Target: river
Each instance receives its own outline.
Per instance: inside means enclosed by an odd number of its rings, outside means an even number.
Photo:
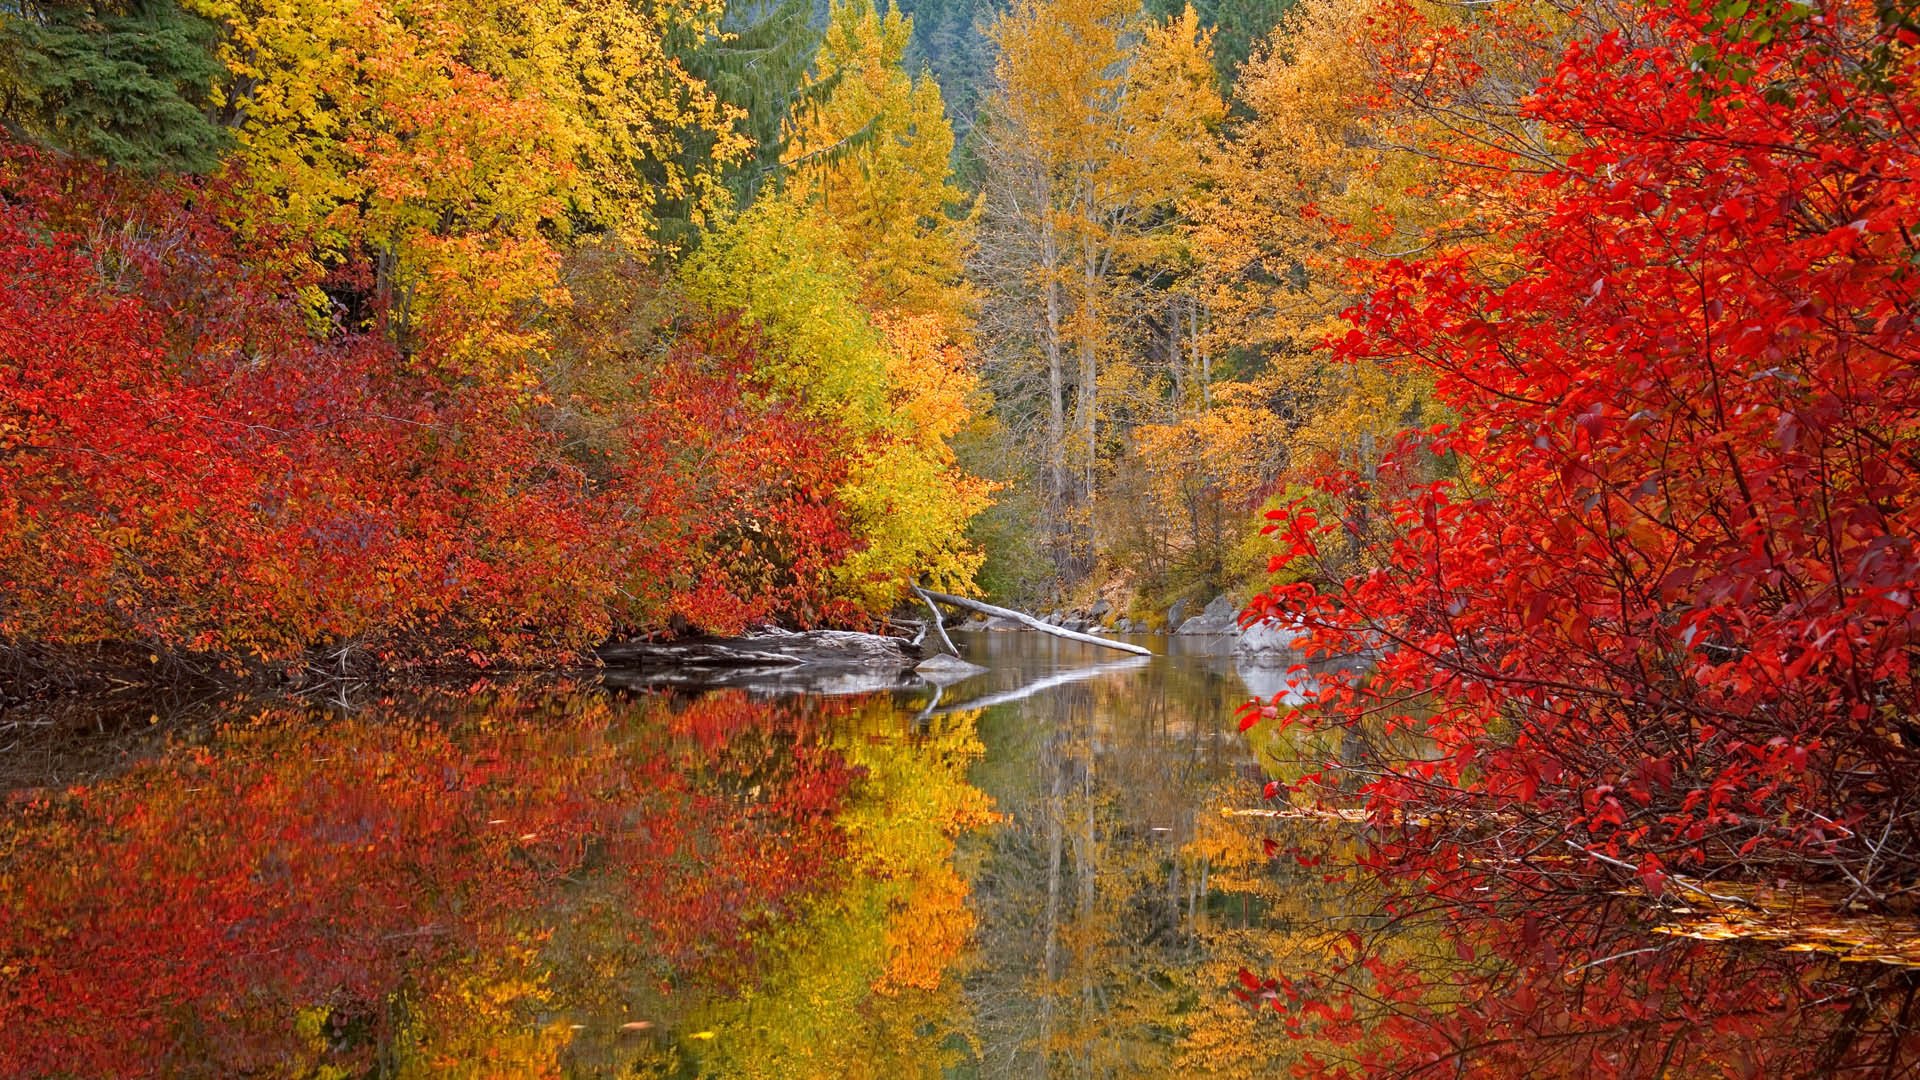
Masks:
[[[246,697],[161,703],[125,695],[7,719],[0,777],[10,791],[0,831],[0,1076],[1154,1077],[1331,1074],[1342,1068],[1400,1075],[1906,1075],[1914,1066],[1909,969],[1714,937],[1624,896],[1514,898],[1469,881],[1470,904],[1423,905],[1412,898],[1452,895],[1428,883],[1383,883],[1351,868],[1368,854],[1366,825],[1343,817],[1290,816],[1261,792],[1278,759],[1340,750],[1248,741],[1233,707],[1279,686],[1273,671],[1238,667],[1216,644],[1148,638],[1163,655],[1136,659],[1028,633],[961,635],[961,648],[990,671],[950,687],[829,695],[755,689],[612,688],[591,674],[337,693],[334,698]]]

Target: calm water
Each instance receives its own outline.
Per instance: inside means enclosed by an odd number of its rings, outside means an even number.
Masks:
[[[0,830],[0,1076],[456,1076],[995,1077],[1260,1076],[1350,1068],[1405,1075],[1905,1075],[1912,1067],[1914,982],[1905,969],[1677,935],[1626,897],[1488,897],[1469,912],[1416,901],[1437,891],[1341,870],[1366,855],[1364,827],[1346,819],[1287,816],[1260,797],[1266,771],[1232,716],[1238,702],[1279,689],[1276,676],[1200,650],[1141,660],[1027,634],[975,634],[961,645],[991,672],[950,687],[834,695],[608,687],[593,679],[536,679],[333,701],[107,702],[44,717],[7,717],[0,778],[11,791]],[[1341,746],[1260,744],[1269,768],[1341,753]]]

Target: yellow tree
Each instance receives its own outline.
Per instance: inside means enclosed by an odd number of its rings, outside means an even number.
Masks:
[[[260,198],[266,225],[288,230],[311,246],[320,269],[334,274],[334,298],[347,297],[348,318],[379,310],[404,348],[463,373],[524,378],[525,361],[543,344],[530,319],[540,308],[562,303],[556,242],[580,221],[599,224],[643,244],[653,202],[674,188],[718,190],[715,178],[666,167],[663,187],[640,182],[643,166],[671,161],[681,133],[697,126],[714,130],[719,158],[741,152],[725,109],[665,53],[668,34],[704,32],[717,16],[703,4],[674,2],[640,6],[606,0],[508,7],[469,0],[188,0],[188,6],[222,26],[221,60],[232,77],[215,95],[235,132],[237,148],[228,168]]]
[[[881,16],[868,0],[847,0],[834,6],[805,101],[788,123],[788,187],[710,238],[685,275],[699,299],[738,309],[767,328],[784,353],[772,374],[834,416],[860,446],[846,495],[866,545],[847,562],[848,585],[872,609],[894,603],[917,575],[951,588],[968,588],[980,558],[963,537],[968,520],[987,504],[987,486],[959,469],[950,442],[966,422],[977,380],[964,361],[972,300],[962,278],[965,224],[948,213],[964,196],[948,181],[953,139],[934,80],[909,76],[902,66],[913,27],[898,11]]]
[[[963,284],[964,222],[949,215],[966,197],[949,179],[954,140],[938,86],[927,72],[912,78],[903,66],[914,26],[898,9],[880,15],[869,0],[844,0],[834,5],[810,85],[825,95],[790,118],[786,167],[791,174],[790,193],[841,225],[842,251],[855,263],[863,283],[863,299],[871,309],[939,316],[957,332],[965,325],[970,298]]]
[[[717,311],[735,311],[765,331],[773,348],[762,375],[778,392],[792,395],[845,431],[851,448],[848,482],[840,491],[862,545],[841,566],[846,594],[871,611],[882,611],[901,599],[917,576],[943,588],[968,589],[981,558],[965,538],[966,522],[988,503],[988,486],[960,469],[947,440],[965,420],[974,380],[948,338],[924,316],[869,311],[862,303],[863,282],[852,260],[840,253],[848,243],[837,225],[809,208],[785,199],[765,199],[709,236],[682,269],[681,280],[691,297]]]
[[[996,91],[988,106],[988,250],[981,264],[1021,311],[1014,317],[1027,323],[1010,335],[1036,354],[1044,390],[1043,471],[1058,559],[1069,572],[1087,570],[1099,545],[1090,512],[1102,461],[1102,389],[1129,382],[1102,374],[1123,343],[1128,318],[1137,313],[1124,284],[1176,254],[1172,224],[1179,203],[1201,177],[1197,152],[1225,116],[1211,69],[1210,40],[1191,9],[1162,26],[1147,22],[1137,4],[1119,0],[1024,0],[1001,17],[991,33],[1000,50]],[[1060,535],[1073,527],[1086,531],[1076,539]]]
[[[1539,38],[1497,42],[1447,32],[1476,16],[1454,5],[1398,0],[1305,0],[1243,68],[1235,90],[1247,118],[1234,125],[1214,158],[1206,197],[1191,205],[1190,243],[1200,256],[1199,287],[1214,314],[1213,347],[1258,351],[1266,362],[1258,387],[1286,434],[1277,464],[1331,461],[1366,470],[1393,433],[1432,410],[1423,381],[1375,364],[1329,365],[1318,344],[1340,326],[1339,314],[1356,296],[1348,260],[1389,258],[1446,247],[1475,249],[1497,262],[1501,242],[1482,225],[1484,210],[1501,202],[1508,173],[1489,169],[1478,183],[1461,183],[1468,170],[1446,167],[1501,148],[1544,161],[1552,154],[1512,121],[1514,102],[1537,82],[1541,58],[1556,53]],[[1516,4],[1535,13],[1514,23],[1550,36],[1563,17],[1537,5]],[[1417,69],[1385,50],[1411,50],[1427,58]]]
[[[1353,31],[1380,6],[1373,0],[1313,0],[1297,11],[1243,69],[1236,92],[1249,118],[1235,126],[1212,163],[1215,178],[1206,198],[1191,207],[1190,241],[1200,256],[1199,288],[1213,316],[1213,347],[1257,350],[1267,363],[1256,387],[1289,437],[1274,443],[1275,465],[1339,457],[1353,463],[1364,447],[1379,445],[1421,407],[1423,391],[1374,367],[1328,366],[1318,348],[1352,298],[1340,266],[1373,238],[1389,244],[1392,233],[1414,247],[1402,222],[1433,214],[1430,165],[1416,155],[1392,155],[1383,148],[1402,135],[1370,99],[1377,71]],[[1361,224],[1365,234],[1344,230],[1349,223]]]
[[[464,52],[476,66],[501,78],[520,96],[542,100],[549,112],[547,135],[570,167],[566,179],[571,215],[643,249],[649,246],[657,211],[664,205],[687,206],[697,226],[729,205],[721,170],[746,158],[753,148],[738,124],[743,115],[687,70],[675,54],[674,41],[718,37],[723,4],[715,0],[536,0],[508,5],[496,0],[448,0],[457,4],[469,37]],[[710,146],[705,154],[688,154],[690,146]]]

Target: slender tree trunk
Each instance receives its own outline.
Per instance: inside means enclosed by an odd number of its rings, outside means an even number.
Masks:
[[[1045,755],[1051,774],[1051,788],[1047,811],[1047,895],[1044,918],[1043,941],[1043,975],[1045,982],[1041,995],[1036,1070],[1036,1076],[1049,1076],[1055,1009],[1055,985],[1061,974],[1059,957],[1064,837],[1065,789],[1065,763],[1061,749],[1065,736],[1056,729]]]
[[[1075,332],[1079,364],[1075,422],[1076,436],[1082,442],[1080,493],[1087,517],[1083,564],[1077,568],[1082,572],[1092,569],[1099,547],[1094,511],[1096,496],[1098,385],[1097,343],[1099,322],[1098,301],[1101,270],[1096,242],[1097,216],[1092,181],[1082,180],[1079,257],[1081,276]]]
[[[1203,412],[1210,409],[1210,354],[1203,346],[1201,304],[1197,297],[1190,297],[1187,306],[1190,318],[1190,346],[1192,355],[1199,372],[1199,386]]]
[[[1060,251],[1052,217],[1051,200],[1041,200],[1038,212],[1042,214],[1041,256],[1044,281],[1044,344],[1047,361],[1049,411],[1047,437],[1047,491],[1052,516],[1051,529],[1058,559],[1069,547],[1060,541],[1067,527],[1067,511],[1071,502],[1067,466],[1064,360],[1063,356]]]

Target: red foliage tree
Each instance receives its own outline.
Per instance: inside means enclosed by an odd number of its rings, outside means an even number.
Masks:
[[[569,660],[617,628],[651,633],[690,626],[724,633],[773,618],[808,623],[856,616],[833,598],[834,569],[854,543],[837,496],[846,460],[829,426],[755,384],[756,338],[731,324],[686,329],[687,342],[639,374],[633,393],[616,402],[624,447],[615,469],[592,471],[569,454],[546,414],[560,408],[516,378],[493,380],[411,360],[374,331],[314,333],[300,296],[298,237],[239,236],[219,222],[231,199],[214,185],[155,185],[12,148],[0,154],[0,584],[0,643],[135,643],[147,649],[281,663],[355,651],[392,663]]]
[[[736,322],[687,327],[665,361],[635,376],[634,403],[622,423],[623,459],[608,490],[642,552],[629,572],[625,618],[631,624],[663,626],[676,617],[710,633],[736,633],[748,625],[782,619],[804,625],[858,620],[860,613],[834,594],[834,570],[856,544],[844,510],[833,496],[846,477],[847,448],[828,424],[804,414],[800,402],[782,399],[756,383],[761,343],[758,334]]]
[[[1545,840],[1535,855],[1564,854],[1559,837],[1631,869],[1656,893],[1664,875],[1780,859],[1798,871],[1846,882],[1862,899],[1893,899],[1920,870],[1919,793],[1907,779],[1920,764],[1920,689],[1915,680],[1920,507],[1920,328],[1914,324],[1920,158],[1913,27],[1870,4],[1839,0],[1808,5],[1654,3],[1626,24],[1576,43],[1523,107],[1524,119],[1571,153],[1544,174],[1516,161],[1510,200],[1493,218],[1512,250],[1491,268],[1458,256],[1372,266],[1376,290],[1355,312],[1340,353],[1425,366],[1460,422],[1409,440],[1379,478],[1329,477],[1330,492],[1372,487],[1389,507],[1393,537],[1372,570],[1341,580],[1311,579],[1320,552],[1345,543],[1304,506],[1275,514],[1287,563],[1310,580],[1273,589],[1249,613],[1306,621],[1316,654],[1377,657],[1366,672],[1327,679],[1304,714],[1315,722],[1413,729],[1417,750],[1368,762],[1368,793],[1383,825],[1414,803],[1472,812],[1428,821],[1527,820]],[[1480,824],[1419,831],[1421,849],[1480,843]],[[1436,461],[1457,475],[1432,484]]]
[[[61,643],[116,641],[258,659],[286,659],[311,646],[348,643],[412,658],[476,651],[493,656],[541,655],[585,645],[607,626],[606,540],[586,504],[584,480],[522,416],[525,404],[509,389],[449,381],[405,364],[377,337],[313,338],[292,298],[300,283],[275,272],[275,251],[241,252],[208,210],[187,204],[194,191],[148,190],[81,164],[55,164],[15,151],[0,164],[0,438],[0,638]]]

